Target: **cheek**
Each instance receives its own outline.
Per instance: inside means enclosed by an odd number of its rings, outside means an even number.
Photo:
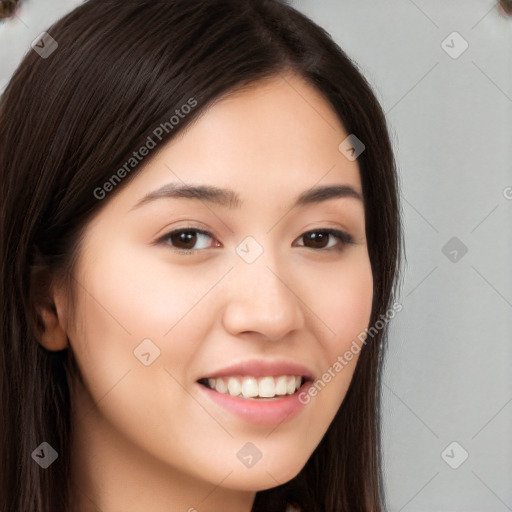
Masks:
[[[365,251],[364,257],[360,254],[352,260],[347,260],[334,272],[331,268],[324,277],[323,284],[315,293],[315,303],[318,307],[322,335],[317,334],[323,348],[322,359],[323,363],[322,372],[314,383],[307,395],[303,395],[304,402],[311,402],[318,411],[319,424],[328,426],[342,402],[351,381],[363,344],[361,340],[370,320],[373,296],[373,279],[370,261]]]
[[[327,270],[323,280],[323,284],[316,293],[320,312],[319,316],[325,324],[325,330],[326,334],[323,339],[332,362],[338,355],[346,350],[357,337],[368,325],[370,319],[373,299],[373,279],[370,261],[365,250],[346,261],[337,269]]]
[[[156,248],[138,247],[118,242],[100,248],[91,246],[91,253],[99,255],[83,263],[82,270],[79,274],[80,287],[79,302],[76,306],[80,326],[71,337],[73,348],[93,398],[100,397],[129,371],[129,380],[140,379],[141,385],[138,389],[148,388],[155,399],[159,393],[154,390],[166,389],[169,393],[169,380],[175,389],[174,398],[181,395],[179,385],[170,375],[182,383],[187,381],[202,340],[210,328],[214,314],[203,305],[209,303],[207,296],[209,290],[225,269],[204,266],[204,269],[171,265],[167,253]],[[143,360],[151,363],[145,367]]]
[[[96,253],[101,255],[88,265],[83,277],[87,291],[84,312],[89,317],[87,327],[90,333],[108,333],[129,336],[132,342],[146,338],[163,340],[167,343],[189,315],[193,315],[195,307],[206,293],[211,285],[210,274],[203,276],[200,270],[170,264],[164,249],[117,244]]]
[[[107,251],[95,252],[102,255],[90,263],[80,279],[82,285],[76,306],[81,326],[69,335],[86,387],[86,399],[98,404],[98,409],[104,417],[130,440],[158,458],[187,460],[190,439],[206,439],[206,428],[212,428],[212,423],[201,408],[184,389],[203,332],[195,314],[198,301],[207,290],[209,281],[203,282],[205,290],[195,283],[204,281],[196,276],[192,278],[179,269],[170,274],[169,266],[152,261],[150,266],[134,249],[124,255],[110,247]],[[149,352],[151,364],[143,365],[143,354]],[[176,411],[180,411],[180,419],[176,418]],[[209,321],[204,317],[203,325]]]

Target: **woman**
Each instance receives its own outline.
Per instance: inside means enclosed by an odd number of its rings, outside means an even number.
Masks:
[[[383,113],[367,82],[327,33],[291,7],[276,0],[112,1],[89,0],[51,27],[22,62],[2,96],[0,108],[1,235],[2,473],[0,509],[7,512],[115,510],[264,511],[379,511],[383,509],[379,463],[379,379],[387,321],[398,308],[391,305],[399,266],[401,238],[397,183],[392,150]]]

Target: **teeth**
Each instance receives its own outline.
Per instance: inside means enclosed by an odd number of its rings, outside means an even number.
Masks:
[[[258,379],[252,376],[246,377],[236,377],[211,378],[208,379],[208,386],[218,392],[232,396],[242,397],[247,399],[258,398],[271,398],[278,396],[290,395],[295,393],[302,383],[302,377],[298,376],[283,376],[275,377],[267,376]]]
[[[294,393],[296,389],[295,384],[295,378],[293,377],[287,379],[287,392],[288,394],[292,394]]]
[[[242,387],[238,379],[231,377],[230,377],[228,381],[228,391],[231,396],[238,396],[240,395],[242,391]]]
[[[251,398],[257,396],[259,391],[258,388],[258,383],[256,379],[252,377],[242,379],[242,394],[244,398]],[[217,379],[217,383],[221,379]]]
[[[270,377],[265,377],[259,380],[259,396],[268,398],[270,397],[274,397],[276,393],[275,392],[275,383],[274,378]]]
[[[281,376],[276,379],[275,388],[276,395],[283,396],[281,395],[286,395],[287,391],[287,383],[286,385],[287,377],[285,376]]]
[[[216,379],[215,388],[216,391],[220,393],[224,393],[224,395],[227,391],[227,388],[225,383],[223,379]]]

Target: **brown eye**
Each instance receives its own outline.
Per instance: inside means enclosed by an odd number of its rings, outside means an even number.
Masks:
[[[179,248],[188,249],[192,249],[195,244],[196,244],[197,240],[197,234],[192,231],[185,231],[187,232],[182,231],[174,234],[169,237],[169,241],[170,239],[175,247]]]
[[[179,251],[187,251],[204,249],[221,246],[217,241],[213,246],[207,239],[215,240],[212,234],[206,231],[187,228],[185,229],[176,230],[169,233],[160,239],[161,242],[167,244]]]
[[[349,234],[339,230],[331,229],[323,229],[319,230],[315,230],[304,233],[299,239],[304,240],[303,246],[314,249],[341,249],[343,246],[354,243],[353,239]],[[338,239],[334,244],[330,243],[332,238]]]
[[[304,242],[306,246],[314,248],[325,248],[328,243],[330,237],[330,233],[320,232],[309,232],[303,236]]]

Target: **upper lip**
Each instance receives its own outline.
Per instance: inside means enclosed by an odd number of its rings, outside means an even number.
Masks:
[[[204,379],[210,378],[234,376],[238,375],[242,376],[263,377],[268,376],[275,377],[285,375],[300,376],[305,378],[305,380],[313,380],[314,376],[311,370],[306,366],[298,362],[287,360],[272,361],[268,360],[247,360],[221,368],[221,369],[211,371],[209,374],[202,377]]]

